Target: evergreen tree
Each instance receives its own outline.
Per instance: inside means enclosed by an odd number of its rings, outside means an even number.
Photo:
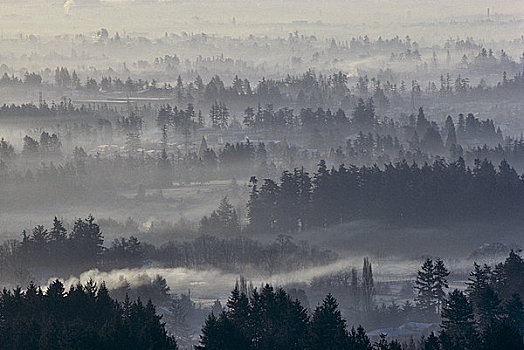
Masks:
[[[387,340],[387,335],[383,333],[382,332],[379,336],[379,340],[374,344],[374,348],[377,350],[390,350],[389,344]]]
[[[432,332],[427,338],[423,339],[422,344],[422,350],[441,350],[440,345],[439,338]]]
[[[523,303],[519,294],[513,294],[510,299],[506,300],[503,306],[504,314],[508,321],[524,336],[524,307]]]
[[[372,99],[371,99],[366,103],[361,97],[358,101],[356,106],[352,114],[352,122],[355,126],[364,130],[368,130],[375,122],[375,112]]]
[[[431,123],[429,121],[425,116],[424,111],[422,107],[420,107],[418,111],[418,113],[416,121],[416,130],[419,135],[425,135],[427,130],[431,127]]]
[[[236,327],[243,331],[246,336],[249,336],[247,325],[249,324],[249,320],[250,308],[248,296],[243,292],[240,291],[237,283],[227,303],[228,313],[228,317],[233,323]]]
[[[439,132],[436,127],[432,126],[432,127],[427,128],[421,141],[420,145],[422,150],[434,154],[440,154],[444,147],[441,136]]]
[[[277,206],[284,209],[276,212],[277,216],[276,220],[279,232],[293,232],[297,231],[299,222],[299,212],[298,199],[299,193],[298,184],[293,174],[286,171],[282,173],[282,174]]]
[[[128,305],[120,305],[110,297],[103,283],[99,288],[92,281],[84,285],[72,286],[68,293],[64,293],[63,285],[57,280],[50,285],[46,293],[31,284],[24,293],[20,288],[11,291],[5,290],[0,296],[0,329],[0,349],[51,349],[55,350],[76,349],[144,349],[177,350],[175,339],[168,336],[160,317],[151,303],[144,307],[140,301],[132,303],[128,301]]]
[[[484,331],[494,322],[498,321],[501,315],[500,305],[500,301],[497,295],[491,286],[487,286],[487,287],[481,290],[477,296],[475,303],[475,308],[474,308],[477,319],[477,323],[480,330]]]
[[[212,233],[226,235],[232,235],[239,234],[241,230],[240,225],[239,219],[236,211],[229,201],[226,195],[221,201],[219,205],[218,209],[212,212],[209,218],[205,217],[201,220],[201,225],[200,230],[204,233]]]
[[[158,185],[162,187],[171,187],[172,185],[171,175],[172,171],[172,167],[165,148],[163,148],[160,157],[158,161]]]
[[[74,223],[73,229],[69,237],[72,250],[72,254],[78,262],[80,267],[84,271],[97,265],[97,262],[103,250],[103,237],[99,225],[94,222],[94,217],[90,215],[85,220],[79,219]]]
[[[349,337],[348,341],[349,345],[349,349],[354,350],[371,350],[372,348],[371,342],[369,338],[366,334],[364,329],[362,326],[358,326],[356,330],[353,326],[349,333]]]
[[[229,124],[229,116],[230,118],[229,110],[225,104],[221,102],[219,105],[219,112],[218,127],[222,129],[227,129],[227,128]]]
[[[310,338],[311,336],[309,347],[311,349],[323,349],[330,350],[347,349],[349,341],[345,323],[338,308],[338,304],[331,294],[328,294],[324,299],[321,305],[316,308],[313,314],[310,326]]]
[[[445,148],[448,150],[450,149],[452,145],[456,145],[457,143],[457,138],[456,133],[455,126],[451,117],[452,116],[448,116],[445,123],[445,128],[447,137],[446,138]]]
[[[418,292],[415,301],[417,306],[423,313],[427,314],[431,314],[435,312],[435,301],[434,299],[436,290],[434,289],[435,285],[435,267],[433,261],[428,257],[417,274],[417,278],[415,282],[415,288]]]
[[[220,114],[220,106],[217,100],[212,105],[210,110],[209,115],[211,122],[212,127],[217,129],[221,127]]]
[[[244,111],[244,117],[243,122],[246,127],[251,128],[255,126],[255,114],[253,108],[249,107]]]
[[[314,216],[312,223],[321,227],[327,226],[329,224],[334,222],[335,220],[332,216],[337,212],[332,209],[333,205],[332,201],[334,189],[329,170],[327,168],[325,161],[321,160],[318,165],[318,169],[312,182],[313,183],[312,202],[312,212]]]
[[[373,276],[372,270],[372,266],[367,257],[365,257],[363,262],[362,285],[361,289],[362,293],[362,299],[364,310],[365,312],[369,312],[373,309],[374,305],[374,298],[375,292]]]
[[[495,297],[494,292],[490,286],[491,270],[489,266],[485,265],[482,267],[475,263],[474,266],[474,270],[470,274],[467,284],[467,291],[469,298],[478,317],[478,318],[482,318],[482,326],[484,327],[488,325],[484,322],[488,320],[483,316],[489,316],[486,314],[491,314],[492,304],[495,300],[491,299]]]
[[[506,299],[517,293],[524,296],[524,260],[515,252],[511,250],[509,255],[506,259],[501,268],[498,279],[496,282],[496,287],[497,291],[502,298]]]
[[[55,241],[59,241],[64,242],[67,238],[67,232],[63,225],[63,222],[60,220],[55,216],[53,220],[53,226],[51,230],[49,232],[49,236],[50,240]]]
[[[481,343],[479,347],[482,350],[500,349],[509,350],[517,350],[524,349],[524,341],[520,332],[515,328],[514,324],[507,321],[501,321],[493,320],[484,331],[482,335]]]
[[[449,272],[445,266],[443,261],[440,258],[435,261],[434,265],[433,274],[433,286],[432,290],[433,294],[433,298],[435,299],[437,306],[437,310],[440,312],[444,301],[446,296],[445,288],[446,289],[449,287],[447,281],[447,277],[449,276]]]
[[[455,290],[450,293],[442,311],[442,320],[441,324],[442,330],[440,337],[440,341],[445,349],[474,349],[475,345],[477,342],[473,309],[465,294],[459,290]]]
[[[224,316],[220,315],[220,324],[219,322],[213,313],[211,313],[206,320],[201,332],[199,345],[195,346],[195,349],[200,350],[212,350],[233,349],[230,339],[229,344],[225,338],[223,323]],[[245,348],[249,350],[249,347]]]

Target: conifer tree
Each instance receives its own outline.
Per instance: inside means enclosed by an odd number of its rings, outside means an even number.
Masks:
[[[486,288],[482,289],[477,297],[474,307],[475,312],[479,329],[483,331],[487,329],[492,323],[497,321],[501,318],[500,300],[495,292],[491,286],[487,286]]]
[[[372,266],[367,257],[365,257],[363,263],[362,284],[361,288],[362,294],[362,301],[365,312],[369,312],[373,309],[374,305],[374,297],[375,293],[374,282],[373,277]]]
[[[524,349],[524,341],[522,335],[515,327],[512,323],[507,320],[499,321],[501,320],[493,320],[483,332],[480,346],[479,348],[483,350],[493,349],[516,350]]]
[[[217,319],[213,313],[211,313],[206,320],[201,332],[199,345],[195,346],[195,349],[200,350],[219,350],[226,349],[225,345],[225,341],[223,337],[223,330],[221,328]]]
[[[434,273],[433,282],[433,298],[435,299],[437,306],[437,311],[440,312],[442,307],[442,305],[445,299],[446,295],[445,289],[449,288],[447,281],[447,277],[449,276],[449,272],[445,266],[443,261],[440,258],[435,261],[433,275]]]
[[[524,306],[521,298],[519,294],[513,294],[510,299],[506,300],[503,305],[504,315],[508,320],[523,336],[524,334]]]
[[[415,288],[418,292],[415,301],[418,308],[423,312],[427,314],[435,313],[435,304],[434,300],[435,292],[434,288],[435,284],[435,269],[433,261],[428,257],[417,274],[417,278],[415,282]]]
[[[442,311],[442,319],[441,326],[443,330],[441,333],[440,338],[442,344],[445,349],[472,349],[476,342],[476,333],[473,309],[465,294],[459,290],[455,290],[450,293]]]
[[[321,305],[316,308],[313,314],[310,326],[310,338],[311,336],[309,347],[311,349],[341,350],[347,348],[348,338],[345,321],[342,317],[340,312],[338,309],[338,304],[332,295],[328,294],[324,299]]]
[[[445,148],[450,151],[451,146],[457,144],[457,140],[455,126],[451,117],[452,116],[448,116],[445,123],[445,128],[447,137],[446,138]]]
[[[232,292],[230,297],[227,302],[228,311],[228,317],[233,323],[237,327],[242,330],[246,331],[249,323],[249,317],[250,311],[249,300],[246,294],[240,291],[238,284],[237,284]]]
[[[353,326],[349,333],[349,337],[348,341],[350,349],[355,350],[371,350],[372,348],[371,342],[369,338],[366,334],[364,329],[362,326],[358,326],[356,330]]]
[[[53,226],[51,230],[49,232],[49,236],[50,240],[57,241],[65,241],[67,238],[67,232],[61,220],[60,220],[55,216],[53,220]]]
[[[440,350],[440,345],[439,338],[432,332],[427,338],[423,339],[422,344],[422,350]]]

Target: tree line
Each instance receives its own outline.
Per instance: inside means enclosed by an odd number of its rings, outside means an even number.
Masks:
[[[97,268],[105,271],[128,268],[139,268],[149,263],[155,263],[172,268],[178,267],[195,268],[209,266],[221,268],[230,271],[237,271],[240,266],[251,266],[270,274],[332,263],[337,259],[336,253],[303,243],[295,243],[290,236],[283,235],[276,237],[275,242],[263,243],[253,239],[228,232],[229,237],[224,237],[225,231],[216,232],[204,227],[200,231],[200,236],[189,241],[170,241],[157,247],[141,241],[134,236],[117,238],[104,247],[104,238],[101,228],[91,215],[86,218],[75,220],[70,230],[66,229],[62,221],[55,217],[50,229],[38,224],[29,232],[23,231],[21,240],[9,240],[0,245],[0,279],[13,284],[26,283],[32,279],[46,280],[53,276],[66,277]],[[220,219],[224,215],[231,215],[219,211]]]
[[[523,339],[524,331],[524,308],[521,297],[524,293],[524,260],[512,250],[505,261],[498,264],[493,268],[487,265],[481,266],[475,264],[467,283],[467,288],[464,292],[456,289],[448,294],[442,303],[441,320],[441,331],[438,336],[432,335],[426,339],[425,348],[430,350],[449,349],[522,349],[524,345]],[[423,274],[428,271],[429,262],[427,260],[418,276],[427,281]]]
[[[424,223],[451,222],[473,220],[496,220],[517,218],[524,200],[524,179],[504,160],[496,169],[491,162],[476,160],[473,168],[467,167],[461,157],[456,161],[449,163],[442,160],[420,166],[415,163],[410,165],[405,161],[394,164],[388,164],[382,169],[375,165],[358,167],[341,165],[337,168],[328,169],[324,161],[320,162],[316,173],[311,176],[302,169],[296,169],[292,172],[284,170],[279,183],[266,178],[260,186],[257,177],[251,177],[251,192],[248,204],[248,231],[261,232],[293,232],[316,226],[324,227],[357,219],[369,219],[392,220],[398,222]]]
[[[330,295],[326,296],[322,304],[316,308],[311,318],[298,300],[294,300],[282,289],[275,289],[267,284],[259,292],[256,288],[249,296],[236,287],[232,292],[227,304],[227,310],[216,316],[212,313],[208,318],[203,328],[200,343],[196,348],[200,350],[223,349],[350,349],[371,349],[371,343],[363,328],[347,330],[346,322],[342,317],[335,299]],[[391,341],[395,349],[402,349],[399,343]]]
[[[258,289],[248,289],[244,284],[236,285],[227,303],[227,307],[217,314],[211,313],[203,326],[198,349],[276,349],[381,350],[419,349],[424,350],[491,350],[495,349],[516,350],[524,348],[524,307],[521,299],[524,277],[524,260],[512,250],[506,260],[493,269],[476,265],[471,273],[466,291],[454,290],[446,294],[448,287],[446,279],[449,273],[441,259],[434,260],[427,259],[418,273],[416,283],[418,293],[415,306],[419,311],[432,313],[438,319],[440,314],[440,333],[422,337],[418,344],[412,339],[410,344],[402,344],[396,340],[387,340],[387,334],[383,334],[373,344],[362,327],[348,329],[347,322],[343,318],[336,299],[329,293],[310,314],[300,301],[284,290],[266,285]],[[384,316],[385,311],[375,311]],[[365,262],[363,272],[368,269]]]
[[[273,242],[265,244],[247,237],[237,236],[226,238],[207,234],[187,242],[179,242],[171,241],[156,248],[143,244],[147,259],[161,263],[167,267],[183,267],[194,268],[206,266],[218,267],[228,271],[237,271],[239,267],[246,267],[250,266],[270,274],[304,269],[310,267],[329,264],[337,260],[337,254],[329,250],[322,250],[305,242],[295,243],[290,236],[280,235]]]
[[[25,291],[18,287],[12,290],[4,289],[0,296],[0,348],[5,349],[34,349],[45,350],[80,349],[143,349],[176,350],[177,346],[175,339],[166,332],[164,324],[156,313],[155,307],[150,299],[145,306],[140,299],[131,302],[127,296],[121,303],[111,298],[105,284],[98,286],[92,281],[82,284],[73,285],[66,291],[62,283],[57,280],[50,284],[45,291],[31,283]]]

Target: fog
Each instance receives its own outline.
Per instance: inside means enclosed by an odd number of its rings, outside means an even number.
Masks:
[[[162,341],[176,341],[180,349],[209,346],[201,333],[217,316],[217,328],[235,318],[235,293],[245,294],[253,311],[260,297],[279,299],[279,288],[304,307],[309,332],[332,294],[348,328],[342,332],[352,342],[350,327],[361,325],[368,331],[373,349],[395,349],[427,349],[431,340],[446,349],[448,339],[473,339],[472,334],[452,334],[450,312],[457,300],[469,303],[476,342],[489,349],[490,333],[524,340],[524,312],[513,295],[523,295],[521,253],[524,195],[524,4],[517,0],[474,1],[384,0],[238,1],[112,0],[5,0],[0,2],[0,285],[16,293],[19,285],[27,300],[40,286],[48,298],[63,286],[62,297],[103,294],[106,285],[110,297],[124,304],[112,310],[125,319],[128,305],[141,309],[150,298],[166,324],[149,326],[167,330]],[[9,314],[10,292],[0,298],[0,329],[15,329],[19,318]],[[258,321],[246,319],[232,325],[239,334],[257,334],[263,327],[246,330]],[[5,334],[0,348],[24,348]],[[239,347],[265,348],[251,338],[219,341],[246,341]],[[46,334],[31,330],[41,347],[48,342]],[[291,348],[272,333],[267,339],[282,348]],[[297,348],[325,348],[321,341]],[[488,301],[498,305],[484,311]]]
[[[232,288],[241,276],[246,279],[256,287],[260,287],[267,283],[283,287],[298,285],[305,286],[311,283],[314,279],[348,271],[360,265],[363,257],[353,257],[348,259],[340,259],[333,263],[322,266],[310,268],[299,271],[269,275],[260,274],[255,271],[246,271],[241,274],[234,274],[215,269],[157,268],[125,269],[113,270],[106,272],[95,269],[84,272],[79,277],[72,277],[63,281],[66,289],[79,283],[85,283],[92,280],[100,284],[104,282],[110,290],[121,288],[124,283],[129,283],[132,288],[150,284],[157,275],[163,276],[166,280],[173,293],[177,294],[190,292],[195,300],[209,303],[219,298],[223,302],[227,301]],[[401,281],[409,281],[415,277],[415,272],[424,259],[412,260],[401,260],[394,258],[384,258],[378,257],[373,259],[378,282]],[[457,275],[466,276],[474,261],[473,259],[453,259],[445,261]],[[504,256],[498,256],[481,262],[494,264],[503,261]],[[464,289],[465,285],[463,280],[454,285]],[[50,283],[56,278],[51,278]]]
[[[486,18],[488,7],[492,17],[503,19],[521,29],[523,24],[518,22],[524,11],[519,1],[463,1],[458,3],[451,1],[361,1],[309,1],[304,3],[295,1],[143,1],[53,1],[24,1],[26,2],[4,1],[2,7],[4,21],[2,29],[5,35],[26,32],[47,35],[82,33],[104,26],[116,31],[141,33],[159,36],[167,32],[204,32],[235,36],[244,35],[253,27],[252,34],[274,35],[285,34],[294,29],[292,22],[307,21],[317,25],[315,33],[330,36],[351,30],[359,30],[368,35],[383,35],[393,28],[401,35],[416,35],[416,41],[423,38],[440,40],[455,36],[478,36],[486,39],[505,40],[510,39],[502,32],[507,29],[496,26],[496,31],[479,27],[467,29],[463,23]],[[429,23],[449,22],[447,28],[431,35]],[[153,24],[140,18],[156,18]],[[45,25],[46,21],[53,21],[53,26]],[[232,28],[233,17],[238,28]],[[418,32],[418,28],[424,28],[427,32]],[[120,16],[113,16],[117,10]]]

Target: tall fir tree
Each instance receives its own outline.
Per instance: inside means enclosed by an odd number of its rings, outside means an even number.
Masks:
[[[328,294],[324,299],[321,305],[316,308],[313,314],[310,326],[310,336],[309,349],[313,350],[313,349],[340,350],[347,349],[349,341],[345,322],[338,308],[338,304],[332,295]]]
[[[474,316],[473,309],[465,294],[457,289],[450,293],[442,311],[442,320],[441,324],[442,330],[440,340],[444,349],[474,349],[478,342]]]
[[[448,287],[447,277],[449,276],[449,272],[445,266],[443,260],[439,258],[435,261],[434,265],[433,274],[433,282],[432,293],[435,300],[438,312],[440,313],[444,301],[446,296],[446,290],[449,286]]]
[[[428,257],[417,274],[417,278],[415,282],[415,288],[417,291],[417,295],[415,299],[416,304],[419,309],[420,310],[427,315],[435,312],[435,299],[434,301],[435,292],[434,288],[435,284],[435,269],[433,261]]]

